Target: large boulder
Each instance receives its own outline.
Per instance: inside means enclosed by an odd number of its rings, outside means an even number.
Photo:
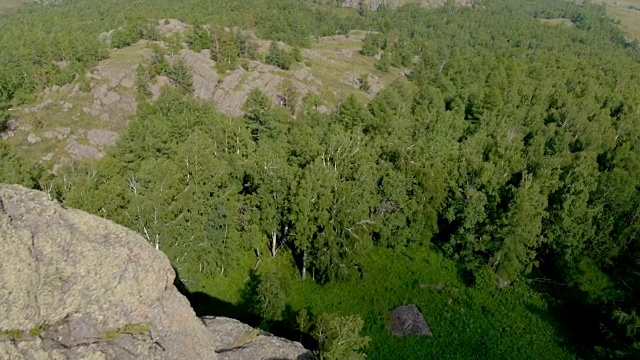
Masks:
[[[193,311],[188,301],[174,286],[175,273],[165,255],[148,244],[142,236],[102,218],[64,207],[48,198],[44,193],[10,185],[0,185],[0,301],[0,359],[220,359],[247,359],[241,353],[217,354],[222,348],[218,340],[225,336],[226,327],[216,325],[210,331]],[[281,339],[273,338],[299,351],[302,346]],[[256,351],[273,352],[273,344],[260,342],[265,348]]]
[[[16,186],[0,185],[0,313],[0,332],[5,341],[0,342],[0,359],[36,359],[40,358],[79,359],[216,359],[215,349],[209,332],[197,317],[187,301],[173,285],[175,274],[166,256],[152,247],[138,234],[104,219],[73,209],[67,209],[48,199],[46,194]]]
[[[411,335],[431,336],[433,335],[424,317],[415,304],[398,307],[388,312],[386,320],[387,326],[393,335],[400,337]]]

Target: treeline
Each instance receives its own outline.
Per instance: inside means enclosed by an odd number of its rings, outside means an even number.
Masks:
[[[422,9],[414,6],[326,19],[332,10],[303,2],[283,1],[268,5],[269,23],[258,10],[265,4],[224,11],[219,21],[237,22],[240,18],[273,39],[304,47],[311,34],[322,35],[363,25],[374,31],[365,41],[363,54],[381,56],[379,61],[412,70],[407,78],[397,80],[366,105],[349,96],[330,114],[319,114],[312,99],[304,99],[296,114],[275,105],[260,90],[250,93],[243,118],[227,118],[189,97],[187,89],[167,91],[154,106],[144,102],[114,151],[98,164],[68,167],[53,178],[35,177],[25,169],[22,180],[35,182],[65,204],[96,213],[136,230],[165,252],[182,274],[203,273],[216,278],[234,269],[245,255],[292,257],[302,277],[327,282],[359,275],[358,255],[372,246],[396,248],[433,245],[456,260],[469,277],[490,268],[501,286],[528,278],[533,273],[542,282],[564,284],[549,291],[556,301],[582,309],[600,356],[634,356],[639,350],[640,226],[640,67],[612,21],[603,16],[603,7],[551,1],[493,2],[473,8]],[[550,27],[533,17],[568,17],[576,28]],[[40,65],[30,65],[26,74],[35,74]],[[223,1],[216,5],[223,9],[233,2]]]

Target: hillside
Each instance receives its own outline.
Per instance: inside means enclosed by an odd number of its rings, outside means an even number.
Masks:
[[[609,0],[606,3],[608,15],[619,19],[621,29],[631,38],[636,40],[640,39],[640,1],[636,0],[625,0],[621,1]]]
[[[77,208],[130,229],[167,257],[196,315],[232,318],[303,345],[322,359],[455,359],[638,358],[639,354],[640,262],[640,49],[605,5],[549,0],[500,0],[468,2],[341,2],[314,0],[181,1],[69,0],[59,4],[34,7],[0,16],[0,181],[36,189],[66,208]],[[394,336],[404,320],[407,328],[430,328],[421,335]],[[413,319],[402,319],[393,309],[412,309]]]
[[[49,87],[39,94],[35,103],[12,110],[9,131],[4,134],[4,139],[12,146],[24,149],[25,156],[30,160],[50,163],[56,168],[61,164],[84,159],[101,159],[109,148],[113,147],[135,113],[141,96],[137,71],[139,65],[147,71],[154,65],[152,58],[160,48],[169,63],[184,62],[194,85],[190,91],[195,98],[210,103],[220,112],[229,116],[240,116],[248,94],[255,88],[264,91],[275,105],[285,99],[287,87],[295,92],[294,111],[298,111],[300,100],[314,95],[319,111],[328,112],[340,101],[352,94],[364,101],[369,100],[395,79],[402,77],[402,68],[383,72],[375,68],[375,59],[359,54],[366,33],[358,30],[346,35],[321,37],[310,47],[301,51],[301,58],[286,71],[255,59],[245,59],[243,64],[232,70],[221,69],[211,57],[210,52],[194,52],[185,42],[192,25],[172,19],[159,21],[155,28],[160,37],[152,42],[145,40],[110,51],[108,59],[103,60],[80,77],[66,85]],[[175,88],[175,82],[167,76],[160,74],[148,79],[148,90],[151,94],[149,102],[155,102],[165,88]],[[270,42],[248,34],[256,49],[255,56],[264,58],[268,53]],[[368,89],[362,90],[360,84],[362,75],[367,77]],[[292,47],[279,43],[282,48],[291,51]],[[170,43],[182,42],[177,48]]]

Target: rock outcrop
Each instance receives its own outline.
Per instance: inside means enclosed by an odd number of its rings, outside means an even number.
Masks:
[[[223,317],[203,317],[202,320],[206,326],[213,334],[216,351],[220,360],[263,360],[282,359],[313,360],[314,356],[299,343],[286,340],[276,337],[270,334],[253,328],[237,320]]]
[[[257,337],[230,349],[227,339],[235,338],[235,333],[247,332],[246,325],[230,320],[205,319],[209,329],[195,314],[187,300],[173,285],[175,274],[166,256],[149,245],[143,237],[110,221],[73,209],[68,209],[51,200],[44,193],[10,185],[0,185],[0,307],[0,359],[258,359],[253,354],[276,354],[278,358],[295,359],[307,352],[298,344],[258,333]],[[288,352],[277,352],[286,347]]]

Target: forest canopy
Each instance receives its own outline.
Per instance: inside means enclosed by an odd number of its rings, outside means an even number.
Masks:
[[[326,284],[362,277],[362,257],[374,248],[400,252],[410,249],[433,250],[454,261],[464,281],[471,287],[489,277],[500,288],[523,282],[551,300],[574,308],[586,327],[569,331],[579,338],[572,352],[610,358],[637,356],[640,350],[640,84],[638,47],[623,36],[602,6],[549,0],[482,1],[473,6],[427,9],[412,5],[373,12],[341,9],[309,1],[180,1],[133,2],[118,0],[91,2],[76,0],[57,6],[30,8],[0,19],[0,121],[4,107],[31,102],[44,87],[75,81],[85,69],[108,57],[108,47],[98,40],[100,33],[120,28],[119,47],[155,36],[148,26],[152,19],[176,18],[190,24],[224,26],[248,29],[273,42],[268,60],[286,70],[294,59],[274,45],[279,40],[293,47],[307,47],[318,37],[367,30],[361,54],[377,58],[379,68],[402,67],[407,73],[365,103],[353,96],[345,98],[328,114],[319,112],[312,98],[303,99],[297,112],[275,104],[259,89],[249,94],[242,117],[228,118],[190,95],[188,78],[181,89],[167,90],[153,106],[144,100],[115,148],[101,162],[72,164],[52,174],[23,162],[14,150],[0,143],[0,180],[47,188],[62,203],[103,216],[139,232],[166,254],[184,279],[222,278],[246,271],[262,258],[286,258],[302,280]],[[197,27],[188,45],[203,49],[211,42],[202,27]],[[572,27],[545,25],[539,19],[570,19]],[[225,56],[250,58],[255,54],[236,50]],[[268,318],[279,318],[267,307]]]

